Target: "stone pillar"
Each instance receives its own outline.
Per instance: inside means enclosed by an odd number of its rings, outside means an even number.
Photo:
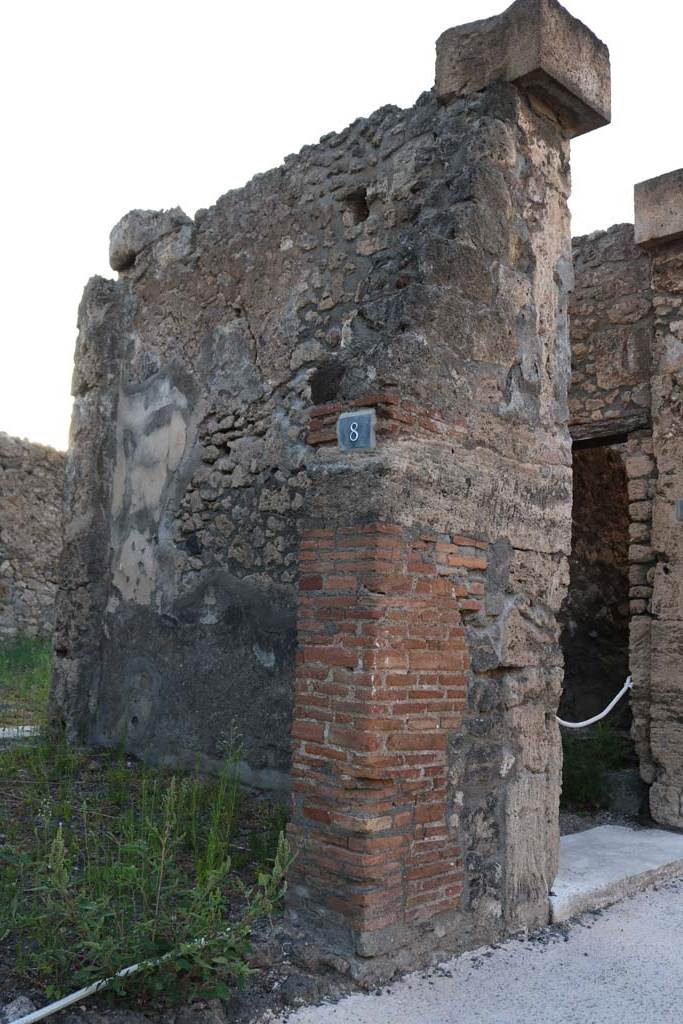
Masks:
[[[520,0],[499,17],[449,30],[438,40],[435,95],[439,102],[439,165],[449,167],[443,195],[419,179],[432,154],[402,160],[401,183],[406,195],[423,195],[411,231],[394,238],[381,272],[359,286],[359,309],[344,325],[340,361],[346,372],[342,397],[311,408],[308,444],[316,448],[300,553],[298,660],[293,721],[293,815],[290,834],[297,853],[289,890],[289,914],[325,947],[347,958],[356,977],[374,977],[547,920],[548,892],[557,868],[560,747],[555,715],[563,676],[556,615],[566,589],[571,520],[571,454],[567,407],[569,364],[567,296],[573,278],[568,213],[569,139],[609,120],[609,57],[603,44],[553,0]],[[366,406],[375,409],[377,448],[358,452],[338,449],[334,424],[341,413]]]
[[[643,516],[652,509],[651,555],[647,550],[648,567],[640,583],[652,588],[649,646],[642,637],[639,641],[650,664],[650,741],[652,760],[651,812],[657,823],[683,829],[683,727],[680,720],[683,703],[683,288],[683,168],[635,185],[635,241],[649,251],[655,320],[652,366],[652,402],[653,452],[656,469],[653,501],[644,495]],[[647,454],[640,464],[643,476],[652,476]],[[640,626],[639,636],[646,631]]]
[[[90,739],[89,720],[98,704],[101,670],[100,653],[104,638],[102,628],[108,597],[108,578],[110,558],[110,516],[116,436],[116,420],[121,355],[126,342],[128,323],[127,290],[124,284],[93,277],[86,286],[78,312],[78,334],[72,388],[74,402],[64,484],[64,536],[60,562],[53,642],[54,664],[51,700],[51,718],[54,729],[64,729],[70,742],[83,743]]]

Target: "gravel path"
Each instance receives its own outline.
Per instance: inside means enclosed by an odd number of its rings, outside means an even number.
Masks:
[[[458,957],[430,972],[410,974],[377,995],[351,995],[335,1005],[303,1008],[278,1019],[293,1024],[502,1024],[668,1024],[679,1024],[683,1018],[680,995],[683,991],[683,879],[664,884],[626,900],[602,912],[587,914],[567,927],[546,928],[527,940],[515,940]]]

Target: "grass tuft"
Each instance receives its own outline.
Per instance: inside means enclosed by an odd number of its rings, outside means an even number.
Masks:
[[[52,668],[52,653],[50,641],[36,637],[19,637],[0,643],[0,726],[41,725],[45,723]]]
[[[120,754],[95,755],[41,741],[0,752],[0,922],[0,941],[12,951],[12,978],[54,999],[134,963],[150,961],[146,970],[111,985],[112,993],[134,995],[144,1002],[175,1003],[201,995],[225,997],[248,978],[249,937],[255,922],[277,911],[284,892],[289,856],[283,833],[285,818],[282,810],[262,803],[252,808],[241,795],[237,777],[238,750],[228,754],[218,778],[174,774],[130,761]]]

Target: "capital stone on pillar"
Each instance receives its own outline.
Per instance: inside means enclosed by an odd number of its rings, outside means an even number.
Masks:
[[[610,122],[610,65],[608,48],[582,23],[573,17],[555,0],[518,0],[500,15],[446,30],[437,41],[436,94],[443,102],[482,90],[496,80],[512,82],[534,94],[553,110],[569,135],[574,138]]]
[[[635,242],[644,247],[654,247],[683,237],[683,168],[681,168],[636,184],[634,190],[635,226]]]

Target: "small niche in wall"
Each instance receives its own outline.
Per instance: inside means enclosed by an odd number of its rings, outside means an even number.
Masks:
[[[314,405],[336,401],[339,396],[341,382],[344,376],[344,367],[338,362],[332,360],[317,367],[310,379],[311,399]]]
[[[367,199],[367,189],[363,186],[349,193],[343,198],[343,210],[345,222],[355,226],[363,222],[369,217],[369,207]]]

